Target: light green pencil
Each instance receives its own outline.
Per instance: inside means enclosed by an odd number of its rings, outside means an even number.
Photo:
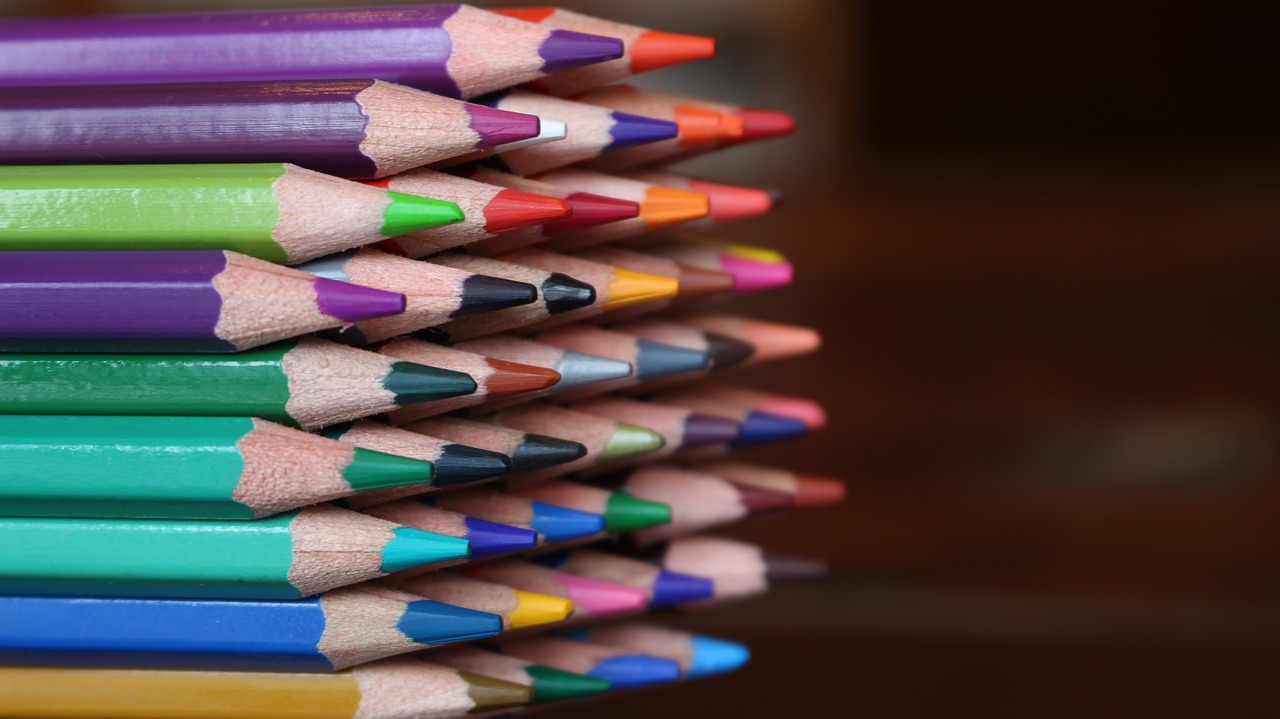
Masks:
[[[29,250],[109,250],[212,249],[233,250],[277,263],[293,264],[400,235],[459,222],[465,218],[459,206],[448,201],[390,191],[283,163],[231,164],[115,165],[0,167],[0,251]]]

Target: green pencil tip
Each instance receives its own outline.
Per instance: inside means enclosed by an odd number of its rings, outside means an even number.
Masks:
[[[605,531],[609,533],[624,533],[651,527],[668,524],[673,519],[670,505],[642,499],[619,493],[612,493],[608,499],[604,515],[605,519]]]
[[[533,680],[534,704],[542,704],[570,699],[588,695],[607,692],[611,689],[611,683],[603,679],[569,672],[541,665],[528,665],[523,669]]]
[[[477,384],[469,374],[407,362],[394,362],[383,382],[384,388],[395,395],[396,404],[400,406],[473,394],[477,389]]]
[[[354,491],[362,491],[431,482],[435,470],[431,462],[359,448],[355,448],[352,459],[343,473],[343,477]]]
[[[384,222],[380,233],[387,238],[456,223],[464,220],[464,214],[459,206],[455,203],[438,199],[388,191],[387,195],[390,201],[384,212]]]
[[[661,448],[665,445],[665,439],[657,433],[645,427],[619,422],[604,449],[599,455],[598,462],[602,463],[654,451]]]
[[[397,527],[394,531],[394,536],[382,549],[382,571],[389,574],[407,569],[460,559],[466,559],[469,554],[469,544],[467,540],[432,533],[406,527]]]

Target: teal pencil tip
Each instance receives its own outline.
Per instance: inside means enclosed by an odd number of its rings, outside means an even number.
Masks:
[[[383,381],[384,388],[394,394],[396,404],[400,406],[473,394],[478,389],[475,381],[469,374],[408,362],[394,362]]]
[[[467,540],[422,531],[406,527],[397,527],[394,531],[394,538],[384,546],[382,553],[382,571],[388,574],[408,569],[454,560],[467,558],[469,554],[469,544]]]

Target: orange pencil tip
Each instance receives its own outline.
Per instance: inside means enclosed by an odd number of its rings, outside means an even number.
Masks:
[[[716,41],[712,38],[678,34],[650,30],[640,35],[628,49],[631,59],[630,69],[634,73],[640,73],[672,65],[711,58],[716,55]]]
[[[656,228],[704,217],[709,214],[711,207],[709,195],[701,192],[693,192],[658,186],[646,188],[644,199],[640,207],[640,217],[645,223],[646,228]]]
[[[546,6],[548,7],[525,7],[503,8],[490,8],[489,11],[504,16],[532,23],[540,23],[552,15],[556,11],[555,7]]]
[[[616,279],[609,286],[610,297],[605,305],[605,309],[614,309],[644,302],[675,297],[680,289],[677,279],[635,272],[617,268],[615,272]]]
[[[674,116],[679,132],[678,145],[683,148],[699,147],[725,140],[735,139],[742,135],[743,125],[737,115],[684,105],[679,105],[674,107]]]

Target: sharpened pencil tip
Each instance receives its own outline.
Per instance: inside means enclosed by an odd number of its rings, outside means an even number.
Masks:
[[[692,653],[691,665],[686,673],[687,678],[698,678],[736,671],[746,664],[751,658],[750,650],[744,645],[734,642],[694,634],[691,641]]]
[[[709,578],[673,572],[664,569],[659,572],[652,585],[652,595],[649,605],[651,609],[711,598],[714,594],[714,582]]]
[[[464,213],[458,205],[449,201],[397,192],[388,191],[390,202],[384,211],[383,224],[380,233],[386,238],[461,222],[464,218]]]
[[[538,51],[544,62],[542,72],[547,74],[615,59],[622,56],[625,49],[621,39],[557,29],[551,32]]]
[[[503,628],[502,618],[498,615],[428,600],[418,600],[407,603],[405,612],[397,624],[397,629],[415,643],[431,646],[475,640],[499,635]]]
[[[469,713],[476,714],[523,706],[533,702],[533,688],[464,671],[459,671],[458,676],[468,683],[468,695],[476,705]]]
[[[469,543],[465,540],[406,527],[396,527],[393,532],[393,538],[383,547],[381,572],[388,574],[412,568],[467,558],[469,551]]]
[[[821,430],[827,426],[827,415],[824,408],[818,403],[806,398],[777,395],[768,395],[757,404],[756,409],[763,412],[796,418],[804,422],[807,428],[812,431]]]
[[[613,141],[604,149],[605,152],[673,138],[678,134],[678,126],[673,122],[621,112],[612,112],[614,124],[609,131]]]
[[[510,553],[534,548],[537,544],[537,533],[529,529],[491,522],[467,516],[464,521],[467,528],[467,539],[471,543],[470,554],[472,559]]]
[[[492,370],[486,381],[489,397],[502,396],[540,390],[556,385],[561,379],[560,373],[552,369],[517,363],[490,357],[485,360]]]
[[[761,291],[788,286],[793,282],[794,268],[788,263],[764,262],[732,254],[725,254],[720,257],[723,269],[732,274],[735,282],[734,291],[739,294]]]
[[[796,124],[794,118],[785,112],[752,108],[741,108],[737,112],[743,123],[743,129],[739,141],[749,141],[787,135],[795,132]]]
[[[605,531],[612,534],[623,533],[668,524],[672,517],[672,511],[669,505],[642,499],[625,494],[614,492],[607,499],[605,511]]]
[[[677,64],[712,58],[716,53],[716,41],[712,38],[679,34],[650,30],[639,35],[632,43],[628,50],[631,61],[630,70],[636,74]]]
[[[557,577],[577,606],[592,616],[598,616],[637,611],[646,607],[648,603],[648,594],[639,588],[597,580],[566,573],[559,573]]]
[[[750,218],[765,214],[771,209],[773,203],[768,191],[754,188],[717,183],[700,180],[691,180],[689,189],[707,194],[710,199],[710,216],[719,222],[725,222]]]
[[[733,243],[729,243],[726,248],[728,253],[734,255],[763,262],[782,263],[787,263],[788,261],[785,255],[771,248],[756,245],[752,245]]]
[[[735,484],[735,488],[739,495],[741,501],[750,515],[776,511],[784,511],[797,506],[792,497],[782,492],[774,491],[746,484]]]
[[[532,284],[484,275],[473,275],[465,279],[459,308],[450,314],[450,318],[459,318],[532,303],[537,300],[537,288]]]
[[[614,272],[616,278],[609,286],[610,297],[603,308],[610,310],[654,300],[674,297],[678,294],[679,284],[676,279],[615,268]]]
[[[710,368],[710,358],[707,352],[671,345],[641,339],[637,340],[636,377],[642,380],[651,379]]]
[[[471,127],[480,137],[477,148],[486,148],[536,137],[540,131],[540,120],[536,115],[532,115],[501,110],[477,104],[467,104],[467,110],[471,117]]]
[[[342,474],[345,481],[357,492],[370,490],[431,482],[435,470],[430,462],[355,447],[350,462]]]
[[[705,336],[707,341],[713,369],[720,370],[740,364],[750,358],[756,350],[752,344],[712,332],[706,332]]]
[[[677,262],[678,267],[679,297],[684,298],[695,298],[734,291],[736,285],[736,281],[732,274],[722,271],[704,268]]]
[[[514,590],[518,606],[508,614],[511,629],[516,629],[553,623],[563,621],[569,617],[575,607],[569,599],[519,590]]]
[[[682,439],[682,447],[687,448],[731,443],[739,438],[741,430],[740,423],[729,418],[699,413],[692,413],[685,418]]]
[[[574,210],[568,203],[558,198],[510,189],[504,189],[492,198],[487,204],[484,210],[486,232],[490,234],[500,234],[569,217]]]
[[[647,228],[662,227],[707,216],[710,211],[710,199],[708,194],[658,186],[646,189],[644,199],[641,203],[640,217],[644,220]]]
[[[541,290],[543,301],[548,313],[554,315],[586,307],[594,303],[596,299],[596,292],[593,286],[561,273],[552,273],[542,283]]]
[[[846,493],[846,486],[844,482],[833,478],[799,475],[795,478],[797,483],[794,503],[797,508],[808,508],[826,506],[838,504],[844,501]]]
[[[774,553],[766,551],[762,554],[766,568],[766,579],[770,586],[781,586],[826,578],[830,572],[826,563],[822,561]]]
[[[586,446],[578,442],[537,434],[526,434],[520,446],[511,457],[512,463],[512,472],[522,472],[542,469],[567,463],[578,459],[588,454]]]
[[[393,362],[383,381],[384,389],[392,393],[398,406],[406,405],[473,394],[477,389],[477,384],[473,378],[464,373],[407,362]]]
[[[532,502],[533,516],[529,526],[545,538],[546,542],[551,543],[592,536],[604,530],[604,518],[600,515],[536,501]]]
[[[549,235],[637,217],[640,212],[640,205],[636,202],[576,191],[563,198],[573,207],[573,214],[567,218],[544,224],[544,231]]]
[[[665,446],[665,439],[658,433],[648,428],[626,423],[618,422],[615,426],[614,431],[604,448],[598,456],[598,462],[602,463],[630,457],[658,450]]]
[[[448,444],[443,449],[440,455],[435,461],[435,477],[433,483],[438,486],[451,486],[471,483],[500,476],[511,470],[511,460],[505,455],[500,453],[459,444]]]
[[[685,105],[676,105],[674,109],[675,120],[679,128],[679,145],[683,148],[697,148],[740,136],[742,131],[742,121],[740,117],[712,110]]]
[[[634,370],[633,366],[629,362],[569,350],[564,352],[556,367],[561,376],[561,383],[556,387],[558,391],[631,376]]]
[[[603,659],[590,671],[588,675],[609,681],[614,690],[645,686],[660,683],[673,682],[679,680],[681,673],[679,665],[676,661],[664,658],[638,654],[613,656]]]
[[[749,447],[760,444],[799,437],[807,434],[807,427],[801,420],[752,410],[741,422],[739,438],[731,446],[735,448]]]
[[[569,672],[542,665],[528,665],[523,669],[533,681],[532,686],[534,693],[534,704],[542,704],[571,699],[609,691],[612,685],[607,680]]]
[[[376,289],[320,277],[316,277],[313,281],[317,307],[323,313],[346,324],[403,313],[407,300],[403,294]]]

